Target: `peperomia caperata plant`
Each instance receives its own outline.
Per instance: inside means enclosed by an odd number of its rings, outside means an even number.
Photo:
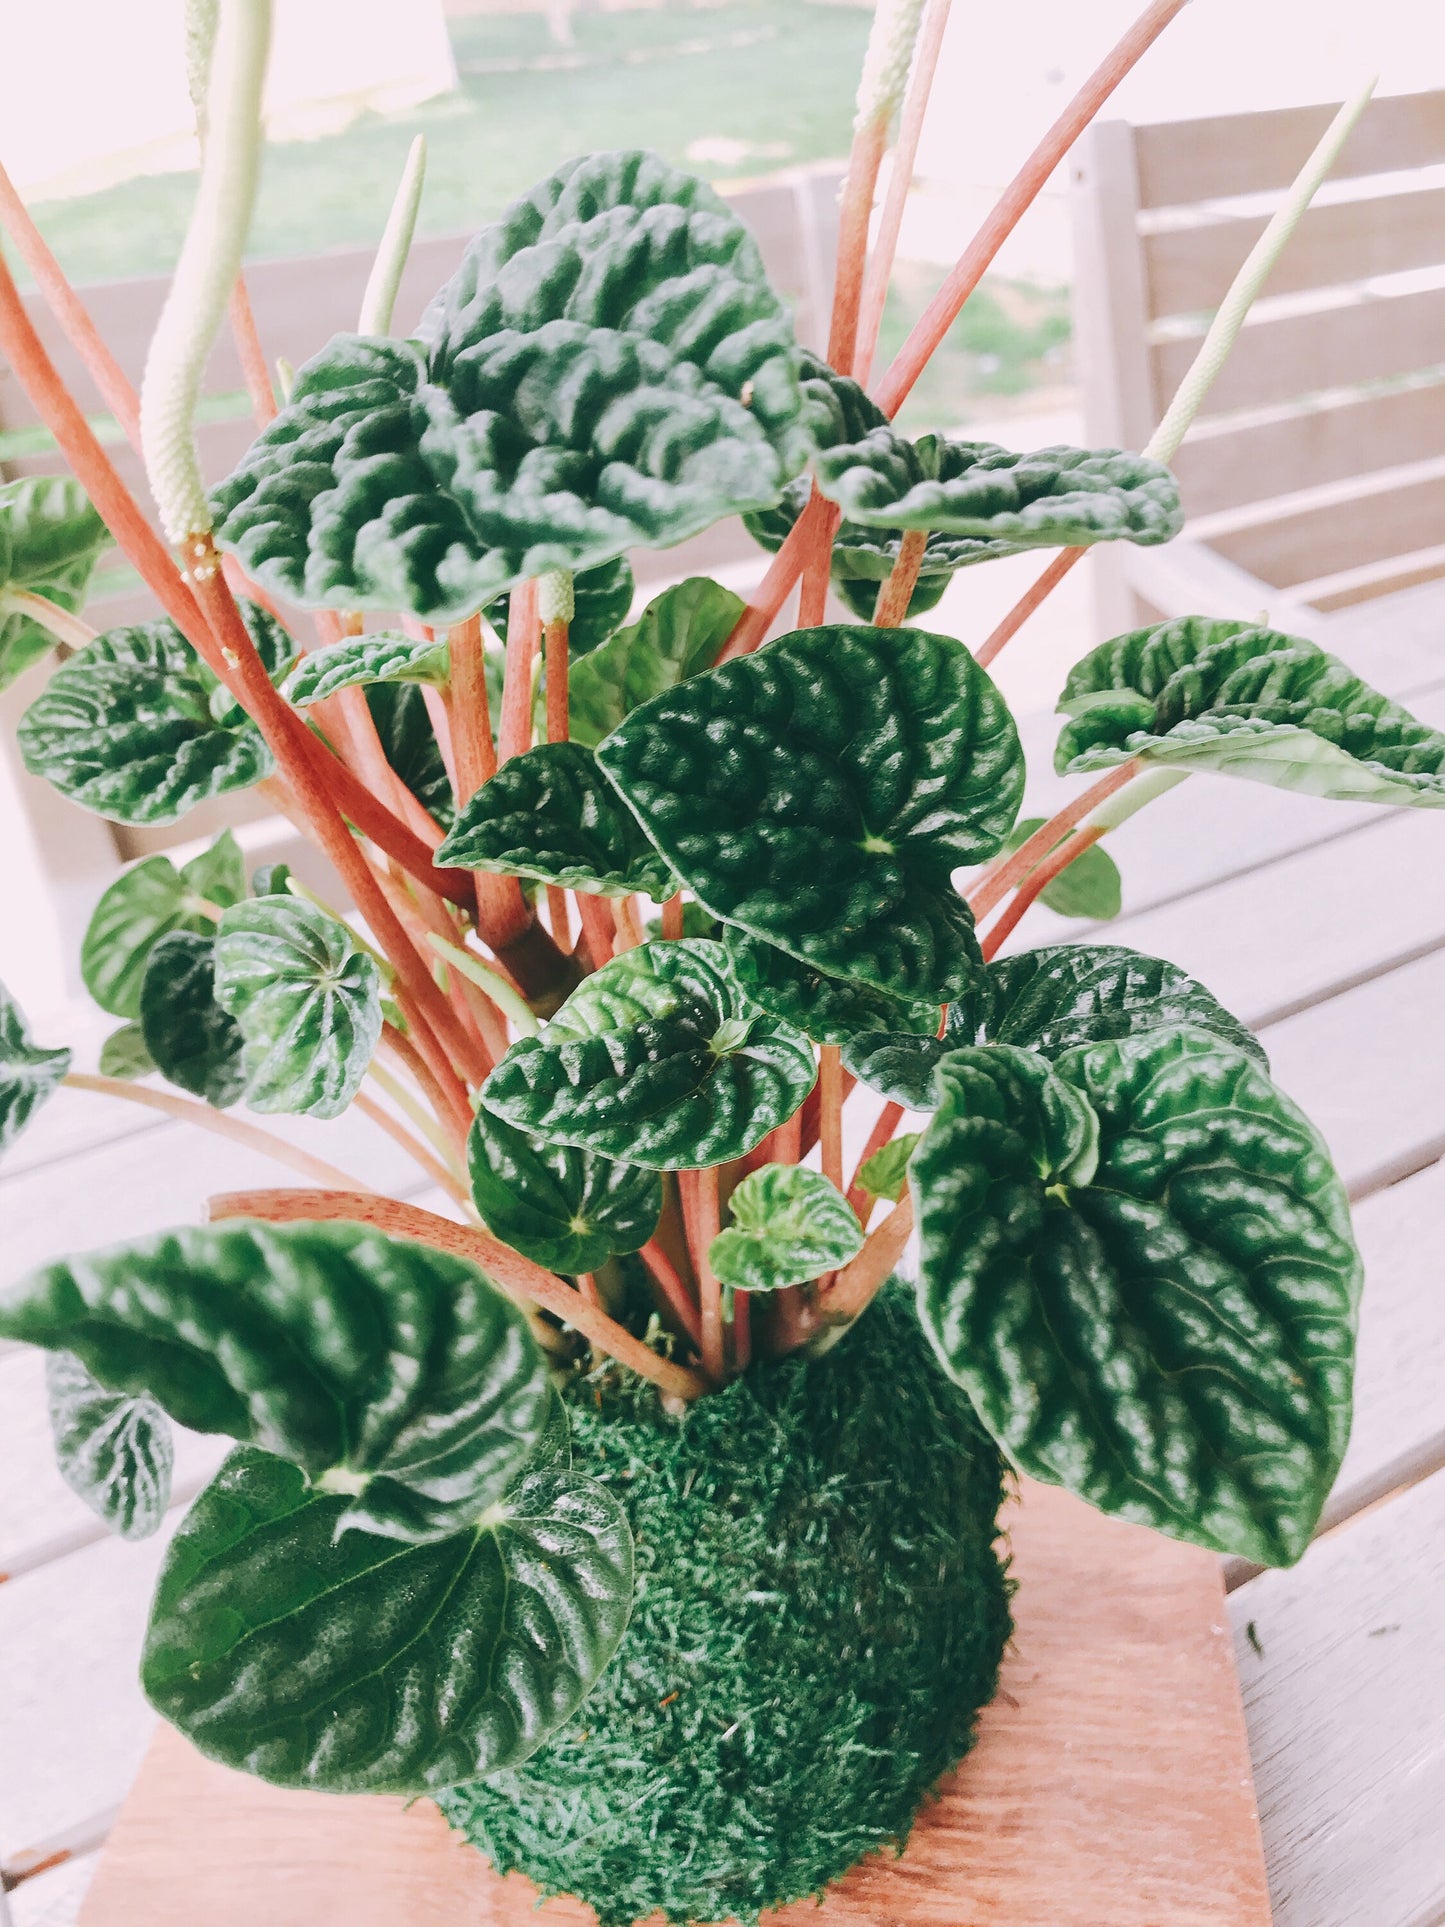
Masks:
[[[239,267],[254,177],[268,7],[221,0],[210,61],[201,196],[138,407],[99,362],[115,413],[143,450],[169,548],[153,534],[52,369],[0,265],[0,344],[77,474],[0,490],[0,674],[67,647],[20,725],[25,764],[85,809],[148,827],[253,786],[309,833],[336,873],[326,901],[280,864],[250,874],[229,832],[185,864],[148,856],[105,890],[82,946],[84,982],[120,1024],[88,1076],[0,994],[0,1148],[64,1085],[138,1099],[267,1149],[311,1184],[212,1198],[208,1222],[45,1266],[0,1301],[0,1335],[45,1347],[64,1475],[124,1535],[157,1530],[168,1509],[172,1424],[235,1441],[166,1553],[141,1663],[151,1701],[209,1755],[287,1786],[434,1794],[497,1864],[586,1897],[605,1921],[739,1917],[822,1887],[869,1847],[905,1836],[923,1793],[966,1752],[1008,1633],[1007,1585],[992,1543],[1006,1467],[1071,1489],[1104,1511],[1252,1561],[1290,1563],[1308,1543],[1347,1442],[1359,1261],[1330,1155],[1241,1024],[1182,970],[1112,944],[999,951],[1034,898],[1089,918],[1118,908],[1102,834],[1192,768],[1389,805],[1445,805],[1445,741],[1307,641],[1252,623],[1187,619],[1104,642],[1069,674],[1058,769],[1100,776],[1051,819],[1020,823],[1025,761],[1010,709],[968,642],[923,622],[957,569],[1024,550],[1168,541],[1182,516],[1164,448],[1011,450],[898,430],[892,419],[942,329],[935,311],[869,393],[887,243],[866,254],[877,167],[910,71],[919,6],[882,7],[861,91],[827,356],[802,350],[748,230],[714,191],[648,152],[594,154],[563,166],[476,238],[409,338],[387,333],[401,254],[380,258],[361,331],[321,346],[278,407],[259,363],[256,442],[207,494],[189,430],[196,381],[225,302],[252,349]],[[439,1192],[439,1211],[380,1196],[229,1110],[330,1118],[354,1106],[388,1130]],[[775,558],[753,600],[690,576],[635,610],[629,552],[670,546],[738,513]],[[75,613],[107,529],[157,597],[155,621],[93,635]],[[1029,164],[1015,212],[1183,0],[1156,0]],[[864,1092],[884,1100],[855,1172],[843,1168],[843,1107]],[[916,1287],[890,1282],[917,1225]],[[906,112],[921,113],[932,65],[918,59]],[[768,639],[800,576],[798,623]]]

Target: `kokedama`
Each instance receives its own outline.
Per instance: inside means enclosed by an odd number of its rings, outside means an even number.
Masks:
[[[1275,1564],[1304,1552],[1347,1444],[1359,1269],[1344,1192],[1318,1132],[1273,1082],[1258,1042],[1198,983],[1165,961],[1093,943],[998,954],[1034,899],[1095,919],[1118,908],[1106,831],[1194,769],[1391,806],[1445,805],[1445,741],[1308,641],[1246,621],[1172,621],[1103,643],[1068,675],[1058,770],[1102,775],[1048,822],[1018,824],[1026,771],[1017,728],[985,665],[1017,623],[979,648],[921,622],[958,569],[1021,551],[1169,541],[1183,520],[1168,461],[1244,309],[1230,305],[1149,449],[1006,448],[898,430],[897,409],[1018,213],[1183,0],[1156,0],[1051,133],[888,372],[869,386],[895,222],[867,249],[878,165],[899,105],[915,135],[933,70],[917,0],[881,6],[861,90],[827,356],[803,351],[746,228],[709,187],[642,151],[571,160],[477,236],[409,339],[388,333],[421,175],[410,167],[357,331],[326,343],[276,407],[238,276],[258,158],[266,0],[195,8],[204,154],[197,210],[137,404],[22,214],[13,231],[146,464],[169,551],[135,505],[48,360],[0,263],[0,345],[76,474],[0,489],[0,680],[66,648],[20,726],[25,764],[83,807],[145,826],[254,785],[312,836],[337,873],[326,902],[278,865],[249,875],[229,833],[184,867],[149,856],[105,891],[83,943],[85,984],[122,1023],[87,1077],[0,993],[0,1148],[62,1084],[152,1103],[297,1163],[292,1145],[226,1113],[368,1114],[389,1130],[450,1202],[428,1212],[302,1158],[313,1185],[212,1198],[209,1222],[46,1266],[0,1302],[0,1335],[48,1348],[57,1448],[68,1481],[126,1537],[157,1530],[169,1503],[172,1422],[236,1442],[165,1557],[141,1664],[150,1700],[208,1755],[287,1786],[432,1795],[498,1866],[591,1902],[603,1922],[723,1920],[820,1891],[872,1847],[904,1840],[921,1801],[968,1751],[1010,1630],[998,1508],[1016,1471],[1183,1540]],[[227,302],[254,380],[259,435],[233,474],[207,494],[191,436],[196,383]],[[752,602],[694,576],[634,613],[629,550],[664,549],[739,513],[774,558]],[[92,563],[112,538],[157,596],[157,620],[95,636],[79,616]],[[1244,305],[1349,128],[1344,115],[1241,281]],[[856,1171],[843,1171],[843,1105],[869,1091],[884,1100]],[[916,1282],[889,1282],[917,1229]],[[800,578],[797,624],[768,639]],[[827,620],[830,580],[852,619]]]

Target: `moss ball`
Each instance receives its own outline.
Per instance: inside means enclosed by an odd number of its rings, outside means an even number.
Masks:
[[[630,1624],[613,1662],[577,1714],[521,1767],[446,1792],[441,1809],[503,1873],[518,1870],[545,1893],[574,1893],[593,1906],[603,1927],[621,1927],[660,1911],[672,1922],[756,1921],[760,1911],[818,1892],[874,1847],[903,1842],[928,1791],[971,1748],[977,1711],[992,1697],[1010,1625],[1008,1581],[994,1545],[1004,1466],[964,1395],[944,1377],[920,1330],[908,1295],[893,1287],[825,1357],[763,1366],[672,1420],[642,1383],[582,1385],[573,1404],[574,1463],[610,1484],[626,1505],[636,1542],[637,1594]]]

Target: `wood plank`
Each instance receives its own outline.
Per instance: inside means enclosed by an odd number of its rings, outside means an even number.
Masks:
[[[1416,372],[1439,365],[1445,340],[1445,288],[1371,296],[1302,313],[1247,321],[1201,412],[1201,420],[1233,410],[1275,405],[1298,396]],[[1156,394],[1172,395],[1192,362],[1202,339],[1202,330],[1174,336],[1150,349]]]
[[[1178,205],[1288,187],[1338,111],[1338,103],[1147,124],[1135,129],[1142,207]],[[1343,179],[1426,166],[1445,159],[1445,91],[1378,97],[1369,104],[1332,170],[1332,178]]]
[[[1445,447],[1445,381],[1385,393],[1345,397],[1241,427],[1187,437],[1171,464],[1180,482],[1187,513],[1192,518],[1376,471],[1433,458]]]
[[[1406,470],[1370,476],[1348,497],[1271,515],[1243,526],[1207,534],[1208,543],[1226,558],[1273,587],[1287,588],[1391,558],[1405,557],[1439,543],[1445,524],[1445,473],[1426,474]]]
[[[878,1857],[849,1877],[822,1911],[805,1902],[769,1918],[788,1927],[837,1919],[890,1927],[901,1920],[981,1927],[1265,1927],[1269,1917],[1216,1565],[1207,1555],[1099,1517],[1065,1494],[1033,1486],[1009,1520],[1019,1589],[1016,1639],[1005,1665],[1003,1694],[984,1716],[980,1747],[921,1820],[903,1862]],[[572,1901],[533,1908],[532,1891],[516,1878],[500,1884],[427,1805],[282,1793],[207,1764],[166,1731],[160,1734],[112,1837],[80,1918],[86,1927],[306,1927],[318,1918],[343,1919],[351,1927],[425,1919],[430,1927],[519,1927],[536,1920],[581,1923],[593,1917]]]
[[[1445,258],[1445,187],[1416,185],[1398,193],[1330,202],[1307,209],[1263,287],[1265,298],[1365,281],[1393,273],[1439,265]],[[1170,226],[1141,237],[1151,319],[1213,311],[1228,291],[1244,259],[1268,226],[1268,214],[1226,214],[1215,220]]]
[[[1440,1828],[1445,1799],[1445,1472],[1322,1540],[1290,1571],[1263,1574],[1233,1594],[1230,1603],[1269,1864],[1275,1927],[1424,1927],[1445,1917],[1445,1859]]]

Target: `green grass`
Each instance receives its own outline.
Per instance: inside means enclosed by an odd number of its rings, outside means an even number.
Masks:
[[[338,136],[275,144],[268,150],[249,252],[256,259],[373,242],[381,230],[410,141],[422,131],[430,149],[421,231],[439,233],[479,226],[566,158],[591,149],[644,145],[717,181],[847,154],[856,77],[870,17],[863,9],[798,0],[730,0],[703,6],[672,3],[651,10],[576,15],[576,46],[556,49],[540,15],[478,16],[453,22],[462,91],[399,117],[365,116]],[[193,174],[144,176],[92,195],[37,204],[34,216],[69,274],[78,282],[166,271],[175,259],[194,193]],[[727,161],[688,158],[699,138],[739,144]]]

